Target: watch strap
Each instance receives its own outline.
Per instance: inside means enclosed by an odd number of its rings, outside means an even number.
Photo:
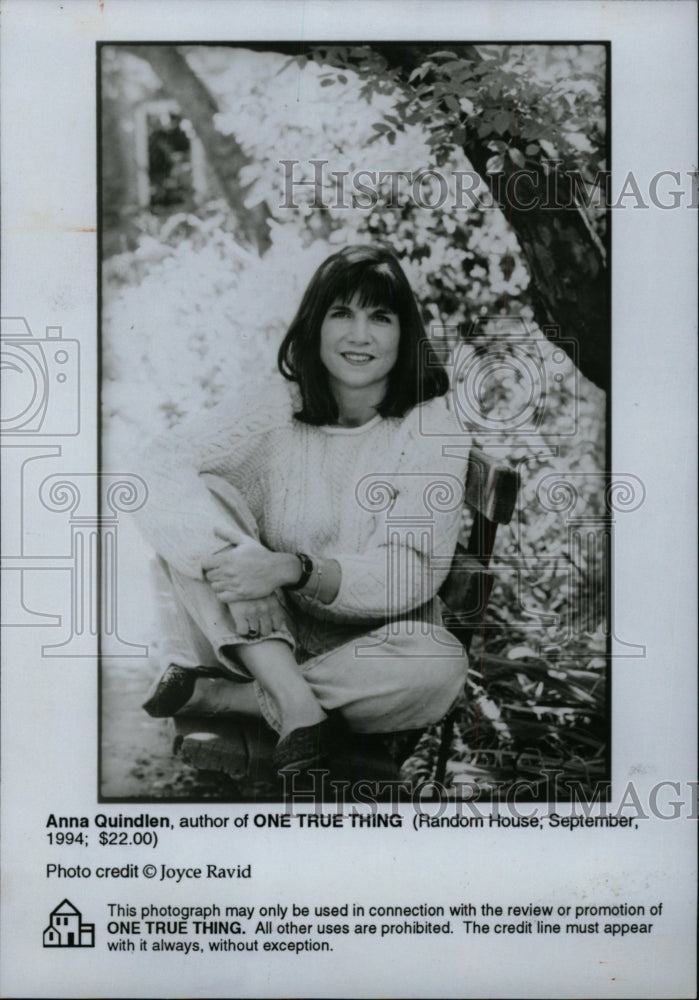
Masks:
[[[300,578],[296,583],[286,585],[285,590],[300,590],[307,584],[313,572],[314,566],[310,557],[304,553],[297,552],[296,556],[301,563],[302,571]]]

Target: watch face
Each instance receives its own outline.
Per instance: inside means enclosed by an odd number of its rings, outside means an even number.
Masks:
[[[309,556],[303,553],[296,553],[302,565],[302,574],[298,582],[296,583],[295,588],[298,589],[302,588],[308,581],[313,571],[313,563]]]
[[[296,558],[301,562],[301,575],[298,581],[292,584],[288,584],[286,587],[287,590],[296,590],[300,589],[306,585],[313,571],[313,563],[309,556],[303,553],[296,553]]]

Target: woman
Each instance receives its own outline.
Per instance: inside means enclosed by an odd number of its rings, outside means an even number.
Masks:
[[[448,403],[448,378],[442,366],[427,359],[425,331],[407,278],[393,254],[377,246],[350,246],[331,256],[314,275],[279,352],[279,369],[285,379],[262,394],[239,394],[153,443],[143,461],[150,497],[140,516],[143,531],[165,563],[182,621],[180,641],[144,706],[154,716],[172,715],[187,704],[199,676],[221,676],[234,705],[237,682],[253,682],[262,714],[280,736],[274,759],[278,770],[314,768],[328,761],[340,721],[355,732],[383,733],[417,729],[439,721],[460,694],[466,671],[466,654],[442,626],[436,593],[447,574],[459,532],[467,449],[457,448],[458,457],[444,457],[441,447],[461,431]]]

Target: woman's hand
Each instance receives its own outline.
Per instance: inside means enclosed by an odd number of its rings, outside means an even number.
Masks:
[[[285,626],[285,617],[283,609],[275,594],[271,596],[255,600],[236,601],[229,604],[229,610],[235,623],[236,629],[242,637],[257,638],[264,638],[273,632],[282,630]]]
[[[272,552],[255,540],[245,536],[240,540],[240,535],[227,535],[217,530],[218,535],[232,544],[203,560],[202,567],[206,578],[219,599],[224,603],[265,598],[273,594],[277,588],[291,582],[300,575],[300,566],[295,556]]]

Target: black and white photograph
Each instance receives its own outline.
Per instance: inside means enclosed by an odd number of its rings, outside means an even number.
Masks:
[[[609,783],[609,553],[614,516],[640,502],[640,485],[628,477],[609,490],[610,390],[609,46],[580,43],[488,44],[453,40],[449,43],[100,45],[101,285],[101,471],[136,471],[134,525],[120,526],[120,580],[138,604],[129,626],[147,655],[102,658],[102,793],[106,798],[221,797],[274,800],[303,787],[334,797],[333,780],[432,786],[440,796],[488,798],[517,785],[520,798],[598,797]]]

